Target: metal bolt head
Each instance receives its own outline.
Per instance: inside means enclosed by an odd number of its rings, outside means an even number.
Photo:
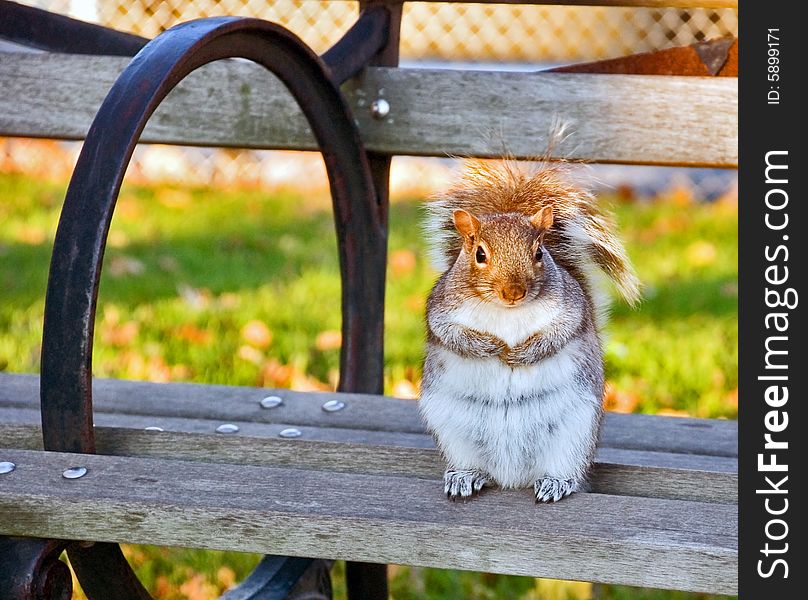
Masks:
[[[287,428],[280,431],[279,436],[283,438],[296,438],[302,436],[302,432],[296,428]]]
[[[387,117],[390,112],[390,106],[389,102],[382,98],[378,98],[373,101],[370,106],[370,111],[372,116],[376,119],[383,119]]]
[[[149,426],[144,428],[145,431],[163,432],[165,430],[161,427],[157,426]]]
[[[82,477],[86,475],[88,471],[86,467],[72,467],[65,470],[62,475],[64,479],[77,479]]]
[[[282,405],[284,402],[282,398],[278,396],[267,396],[260,401],[260,407],[267,409],[275,408]]]
[[[329,400],[322,405],[322,410],[326,412],[336,412],[341,410],[345,408],[346,404],[344,402],[337,400]]]
[[[216,433],[228,434],[237,433],[240,429],[238,425],[228,423],[220,425],[216,428]]]
[[[12,462],[2,461],[4,462],[0,462],[0,474],[5,474],[10,473],[16,469],[16,464]]]

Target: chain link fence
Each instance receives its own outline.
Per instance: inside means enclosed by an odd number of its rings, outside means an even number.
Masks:
[[[401,56],[407,60],[453,60],[495,62],[556,62],[599,59],[693,43],[704,39],[737,34],[737,11],[729,9],[662,9],[607,7],[508,5],[413,2],[403,5]],[[101,24],[151,37],[181,21],[209,16],[226,15],[252,16],[280,23],[293,31],[318,52],[324,51],[336,42],[356,18],[359,3],[341,0],[172,0],[100,1],[89,16]],[[56,3],[68,8],[78,3],[60,0]]]
[[[474,63],[493,68],[528,68],[601,59],[689,44],[716,37],[737,35],[738,17],[734,9],[680,9],[410,2],[403,6],[401,55],[404,66],[438,66]],[[252,16],[280,23],[296,33],[318,53],[332,46],[357,18],[358,2],[331,0],[27,0],[28,4],[151,38],[175,24],[192,19],[220,15]],[[327,190],[325,172],[318,154],[143,146],[136,151],[128,179],[145,183],[188,183],[196,185],[258,186],[269,189],[293,187],[302,191]],[[79,150],[79,144],[0,138],[0,172],[23,172],[54,178],[66,178],[71,171]],[[427,194],[447,183],[457,165],[450,160],[397,157],[393,163],[392,186],[393,195]],[[639,173],[645,187],[651,189],[647,170],[604,168],[597,177],[613,187],[631,186],[632,173]],[[688,179],[695,195],[703,178],[669,174],[663,169],[654,177],[661,189]],[[714,176],[705,195],[715,196],[715,189],[732,188],[732,176],[718,177],[725,183],[716,187]]]

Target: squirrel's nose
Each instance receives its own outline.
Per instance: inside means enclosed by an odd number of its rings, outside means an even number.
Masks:
[[[515,284],[508,284],[501,290],[501,294],[504,300],[511,302],[515,302],[521,300],[525,297],[526,293],[526,289],[523,285]]]

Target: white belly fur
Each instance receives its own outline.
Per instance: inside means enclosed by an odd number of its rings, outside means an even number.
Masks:
[[[546,476],[582,480],[588,465],[592,441],[597,432],[602,400],[577,376],[583,344],[573,340],[557,354],[533,366],[510,368],[497,358],[483,359],[462,358],[443,347],[430,345],[427,361],[433,361],[433,377],[422,389],[420,409],[429,429],[435,434],[439,445],[451,469],[479,469],[492,477],[503,487],[525,487]],[[509,342],[507,328],[503,326],[497,335]]]
[[[485,331],[499,338],[509,345],[513,346],[525,340],[536,332],[544,330],[559,319],[563,306],[558,302],[546,300],[535,300],[516,307],[500,306],[494,303],[474,300],[467,300],[458,307],[450,312],[448,316],[453,322],[468,328]]]

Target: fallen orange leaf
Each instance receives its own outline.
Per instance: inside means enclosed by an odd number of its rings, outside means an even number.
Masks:
[[[322,351],[338,349],[341,347],[342,341],[341,332],[334,330],[327,330],[318,334],[315,343],[316,348]]]
[[[726,403],[736,408],[738,407],[738,388],[735,389],[727,393],[725,399]]]
[[[16,239],[28,245],[39,245],[43,243],[47,237],[44,229],[33,226],[22,226],[17,229],[16,234]]]
[[[175,330],[175,335],[180,339],[191,343],[195,345],[207,345],[211,340],[211,335],[209,331],[199,328],[191,323],[184,323]]]
[[[404,249],[405,250],[397,250],[391,253],[389,259],[389,265],[392,273],[396,276],[402,276],[410,273],[416,268],[416,256],[413,251]]]
[[[314,377],[295,371],[292,376],[291,381],[288,388],[295,391],[307,392],[316,391],[333,391],[329,385],[320,381]]]
[[[412,382],[408,380],[399,380],[393,384],[392,391],[392,396],[399,398],[412,399],[417,399],[419,396],[419,392],[417,386]]]
[[[131,345],[138,335],[139,329],[138,323],[134,321],[128,321],[119,325],[113,322],[104,322],[102,325],[101,336],[104,343],[112,346],[121,347]]]
[[[259,385],[266,387],[279,387],[288,388],[294,373],[293,367],[289,365],[284,365],[273,359],[265,363],[259,375]]]
[[[422,295],[418,294],[410,296],[405,299],[405,306],[410,310],[414,312],[424,312],[426,305],[426,298]]]
[[[249,344],[258,348],[266,348],[272,343],[273,335],[269,328],[261,321],[257,320],[253,320],[245,324],[241,331],[242,338]]]
[[[234,570],[227,566],[223,566],[218,569],[217,574],[217,581],[224,589],[228,589],[234,586],[236,581],[236,575]]]
[[[215,600],[219,595],[217,587],[206,580],[205,576],[201,574],[196,574],[180,586],[180,592],[189,600]]]
[[[640,398],[637,394],[616,388],[614,385],[607,383],[605,387],[604,400],[604,410],[623,413],[631,413],[639,405]]]
[[[259,350],[251,346],[246,345],[242,345],[238,350],[237,355],[240,358],[248,362],[256,364],[261,364],[264,359],[263,353]]]

